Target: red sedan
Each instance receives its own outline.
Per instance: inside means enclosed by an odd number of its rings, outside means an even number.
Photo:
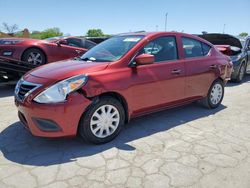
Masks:
[[[0,56],[11,58],[18,60],[24,61],[37,66],[52,62],[71,58],[79,56],[85,53],[89,49],[96,45],[95,43],[84,38],[70,37],[54,37],[56,38],[51,38],[43,40],[30,39],[14,38],[6,38],[0,39]]]
[[[224,86],[230,77],[232,70],[232,63],[229,58],[221,53],[208,42],[198,37],[182,33],[168,32],[155,32],[153,33],[134,33],[119,35],[111,38],[94,47],[77,60],[70,60],[58,63],[52,63],[35,69],[24,76],[18,83],[15,90],[15,102],[18,109],[19,118],[24,125],[33,135],[45,137],[73,136],[78,132],[85,140],[95,143],[104,143],[112,140],[118,135],[124,124],[132,118],[168,108],[183,105],[200,99],[207,108],[216,108],[221,104],[224,94]]]

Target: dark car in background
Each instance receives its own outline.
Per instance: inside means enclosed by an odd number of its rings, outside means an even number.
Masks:
[[[217,47],[220,51],[226,55],[230,56],[233,63],[233,66],[234,70],[231,76],[231,80],[237,82],[241,82],[244,77],[245,73],[250,73],[250,38],[244,39],[246,40],[241,40],[231,35],[226,34],[222,34],[212,33],[214,34],[209,34],[197,35],[200,37],[208,41]]]
[[[91,41],[84,38],[76,37],[53,37],[55,38],[50,38],[43,40],[32,39],[16,38],[4,38],[0,39],[0,56],[1,56],[30,63],[31,64],[37,66],[52,62],[58,61],[75,57],[80,56],[86,52],[89,49],[96,45],[96,43]]]

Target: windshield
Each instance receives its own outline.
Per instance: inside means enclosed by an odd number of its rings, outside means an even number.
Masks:
[[[82,60],[87,61],[106,62],[111,62],[119,60],[122,56],[123,56],[141,40],[144,36],[130,35],[128,36],[119,36],[113,37],[101,43],[85,53],[81,58]]]

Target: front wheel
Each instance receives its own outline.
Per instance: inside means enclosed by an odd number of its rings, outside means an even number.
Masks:
[[[84,114],[82,118],[81,119],[79,126],[79,134],[87,141],[95,144],[99,144],[108,142],[114,139],[120,132],[124,124],[125,120],[125,116],[124,109],[120,102],[117,100],[111,97],[103,97],[97,102],[92,104]]]
[[[224,95],[224,85],[222,81],[221,80],[218,80],[214,81],[209,90],[207,95],[202,101],[203,105],[208,108],[217,108],[221,103],[223,99]]]
[[[24,52],[22,60],[29,63],[30,64],[35,66],[39,66],[45,64],[46,64],[46,59],[44,53],[40,50],[35,48],[31,48]]]

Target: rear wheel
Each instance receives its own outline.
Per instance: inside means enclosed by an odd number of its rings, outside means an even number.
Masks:
[[[202,101],[203,105],[208,108],[217,108],[221,103],[223,99],[224,95],[224,85],[222,81],[221,80],[218,80],[214,81],[209,90],[207,95]]]
[[[245,63],[242,63],[239,70],[237,77],[235,81],[239,83],[242,82],[243,79],[245,74],[246,66],[245,68]]]
[[[79,133],[86,141],[97,144],[105,143],[110,141],[114,139],[120,132],[124,124],[125,120],[125,116],[124,109],[120,102],[117,100],[111,97],[103,97],[97,102],[91,105],[85,113],[81,119],[79,126]]]
[[[35,66],[39,66],[44,64],[46,63],[46,59],[44,53],[40,50],[35,48],[31,48],[24,52],[22,60],[29,63],[30,64]]]

